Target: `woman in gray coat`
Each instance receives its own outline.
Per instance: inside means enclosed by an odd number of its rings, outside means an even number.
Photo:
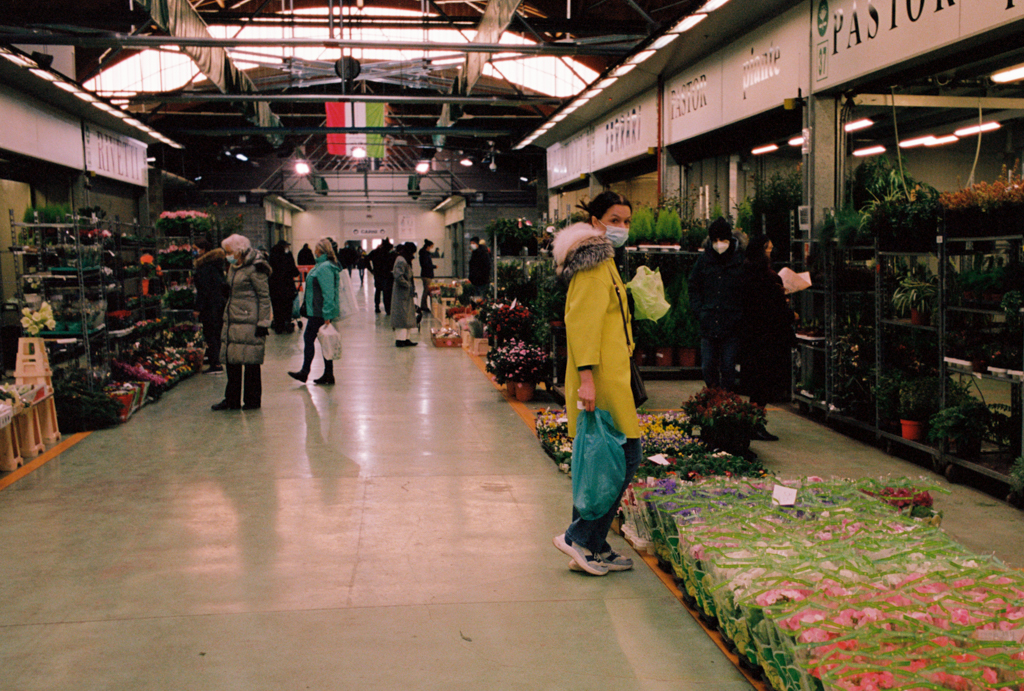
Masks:
[[[415,290],[412,269],[412,261],[416,254],[416,245],[411,242],[406,242],[397,249],[398,256],[393,271],[394,283],[391,306],[391,323],[396,335],[396,347],[416,346],[416,343],[408,339],[408,331],[417,325],[416,319]]]
[[[229,293],[224,311],[224,325],[222,331],[223,361],[228,375],[224,400],[212,406],[213,410],[241,409],[246,410],[258,409],[261,405],[261,365],[264,360],[265,341],[272,319],[268,280],[271,273],[270,265],[260,252],[252,247],[248,238],[235,234],[224,239],[221,244],[225,252],[229,267],[227,279]]]

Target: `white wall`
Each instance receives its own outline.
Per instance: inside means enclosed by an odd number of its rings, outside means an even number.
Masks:
[[[367,207],[355,206],[329,209],[321,209],[293,214],[292,251],[296,252],[307,242],[312,247],[324,235],[332,237],[341,244],[349,240],[372,240],[388,237],[394,243],[410,241],[421,247],[425,238],[432,240],[443,255],[441,259],[435,259],[435,276],[452,276],[452,252],[445,230],[443,213],[419,210],[407,206],[397,207]]]

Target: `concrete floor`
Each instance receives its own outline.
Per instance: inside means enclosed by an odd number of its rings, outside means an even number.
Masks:
[[[336,366],[338,386],[302,386],[285,375],[301,361],[299,336],[270,336],[261,411],[213,413],[208,406],[221,399],[224,377],[210,374],[191,379],[117,429],[98,432],[0,493],[5,538],[0,562],[0,689],[245,689],[324,689],[725,690],[750,688],[646,566],[596,579],[568,571],[566,558],[550,544],[570,516],[571,488],[509,405],[461,349],[395,348],[388,324],[369,310],[344,324],[345,356]],[[771,468],[784,475],[926,475],[928,481],[947,486],[944,480],[787,412],[774,411],[770,425],[783,441],[755,446]],[[975,491],[953,485],[938,501],[951,533],[978,551],[993,552],[1016,567],[1024,566],[1024,522],[1020,513]],[[697,388],[696,383],[651,382],[652,407],[673,407]]]

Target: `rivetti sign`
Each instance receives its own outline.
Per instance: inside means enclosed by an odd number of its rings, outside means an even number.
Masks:
[[[1024,18],[1024,2],[1020,0],[813,0],[815,7],[815,22],[810,31],[815,53],[812,79],[816,91],[838,86],[857,78],[907,61],[987,30]]]
[[[604,120],[594,126],[594,137],[595,143],[592,154],[593,170],[599,170],[646,154],[649,148],[657,146],[657,104],[656,93],[652,91],[644,96],[628,104]]]
[[[547,150],[548,183],[550,188],[557,187],[577,179],[582,175],[593,171],[591,151],[593,136],[593,127],[588,127],[570,139],[553,145]]]
[[[148,186],[148,175],[146,157],[146,145],[133,139],[87,123],[83,123],[85,151],[85,167],[87,171],[106,177],[141,186]]]

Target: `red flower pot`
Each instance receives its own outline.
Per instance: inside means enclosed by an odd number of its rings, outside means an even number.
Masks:
[[[673,366],[673,359],[674,349],[670,347],[661,347],[655,348],[654,355],[654,365],[660,367]]]
[[[678,348],[676,351],[677,362],[680,367],[688,368],[692,368],[696,367],[697,351],[695,348]]]
[[[919,421],[901,420],[901,436],[905,439],[913,441],[922,441],[924,438],[924,423]]]

